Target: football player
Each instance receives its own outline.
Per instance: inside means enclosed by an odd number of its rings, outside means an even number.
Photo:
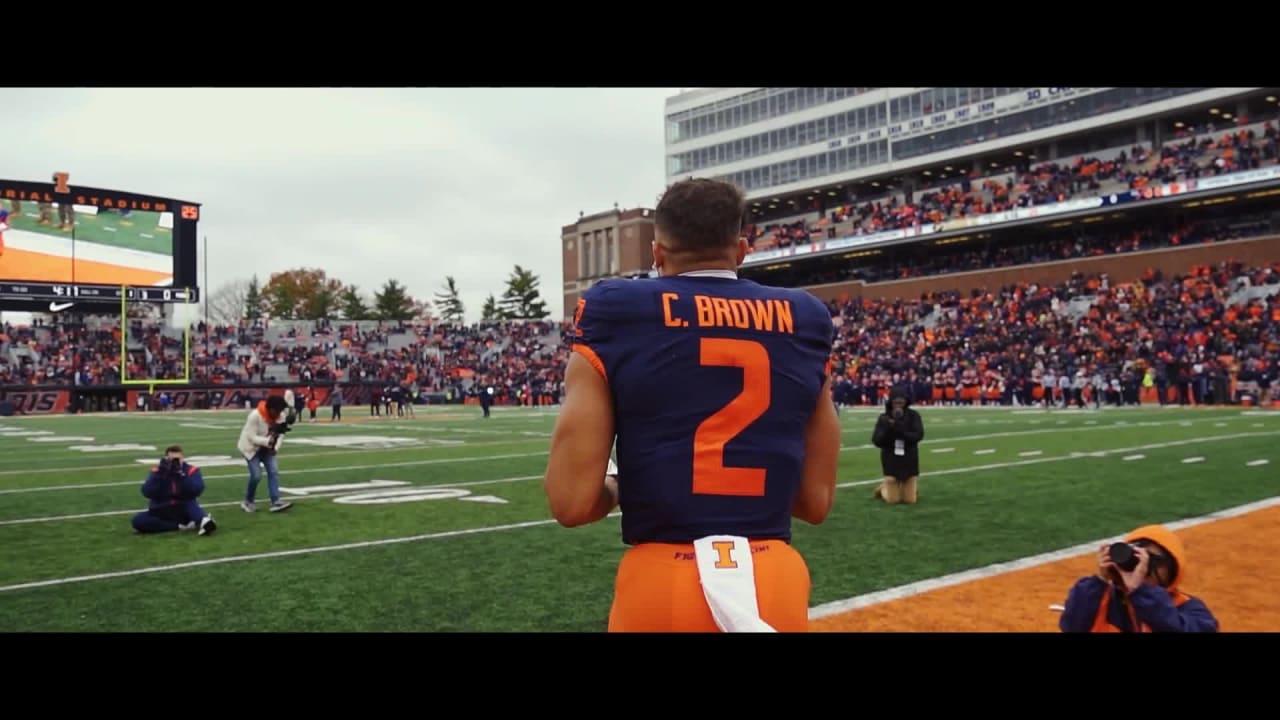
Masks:
[[[618,567],[609,631],[627,632],[807,631],[810,579],[805,561],[791,545],[793,516],[814,525],[824,521],[833,505],[840,436],[829,377],[834,325],[826,305],[805,291],[763,286],[735,275],[748,247],[740,235],[747,204],[740,190],[729,183],[693,178],[670,186],[655,210],[654,278],[605,280],[589,289],[577,303],[573,352],[566,369],[564,403],[553,434],[544,485],[553,517],[568,528],[598,521],[620,508],[622,539],[629,546]],[[619,475],[606,473],[615,439]]]

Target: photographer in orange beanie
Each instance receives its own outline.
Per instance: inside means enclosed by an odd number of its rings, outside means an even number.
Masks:
[[[1163,525],[1148,525],[1130,532],[1123,541],[1101,546],[1098,556],[1099,567],[1098,574],[1079,579],[1069,592],[1058,625],[1063,632],[1219,632],[1218,621],[1204,602],[1181,591],[1180,584],[1186,574],[1187,562],[1182,541]]]

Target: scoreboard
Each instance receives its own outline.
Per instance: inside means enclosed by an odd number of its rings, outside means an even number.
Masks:
[[[72,185],[68,173],[54,172],[51,183],[0,179],[0,309],[33,312],[60,312],[75,306],[77,311],[102,312],[118,311],[122,300],[151,303],[193,303],[199,300],[197,269],[197,230],[201,205],[171,197]]]
[[[119,305],[123,290],[126,300],[153,303],[186,303],[199,301],[199,288],[146,287],[84,284],[0,281],[0,300],[12,300],[41,302],[48,301],[55,305],[70,303],[108,304]]]

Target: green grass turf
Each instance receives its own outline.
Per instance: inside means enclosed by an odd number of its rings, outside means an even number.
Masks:
[[[76,213],[75,242],[87,242],[172,256],[172,230],[158,226],[160,213],[133,210],[128,217],[121,217],[118,213],[101,211],[97,215]],[[57,209],[51,210],[52,225],[39,225],[39,210],[36,202],[23,201],[21,215],[10,215],[10,225],[15,229],[61,237],[70,237],[71,232],[59,230]]]
[[[572,531],[550,522],[540,483],[554,412],[498,411],[487,421],[470,408],[419,408],[417,420],[298,424],[280,453],[283,486],[292,489],[389,479],[501,498],[505,503],[468,502],[455,497],[373,505],[338,504],[334,495],[299,497],[287,514],[265,513],[265,478],[258,489],[259,513],[246,515],[235,506],[244,491],[244,465],[203,465],[208,487],[201,500],[217,518],[220,531],[206,538],[188,532],[145,537],[132,534],[128,517],[145,506],[139,487],[157,451],[79,452],[68,447],[79,444],[183,444],[189,456],[232,456],[243,412],[0,419],[0,630],[417,631],[599,631],[605,628],[616,564],[623,551],[616,517]],[[809,561],[817,604],[1119,534],[1140,524],[1190,517],[1280,494],[1280,415],[1228,410],[1025,411],[921,408],[928,433],[922,451],[921,505],[887,507],[870,499],[879,456],[868,444],[874,413],[846,410],[840,481],[865,483],[840,489],[831,519],[816,528],[797,522],[795,544]],[[222,558],[474,530],[483,532],[21,589],[14,585]],[[338,440],[353,437],[373,438],[373,447],[343,447]],[[482,529],[529,522],[543,524],[490,531]],[[414,445],[397,448],[385,438],[410,439]],[[347,408],[348,419],[362,417],[361,408]],[[299,442],[327,439],[336,448]],[[58,437],[93,437],[90,443]]]

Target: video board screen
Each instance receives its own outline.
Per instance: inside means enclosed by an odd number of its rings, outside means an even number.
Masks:
[[[0,231],[3,235],[4,248],[0,260],[0,279],[37,282],[159,286],[173,284],[173,216],[171,212],[117,210],[65,203],[40,203],[8,200],[0,202]]]
[[[188,288],[196,295],[196,225],[199,219],[199,204],[120,191],[71,186],[65,173],[57,173],[49,183],[0,180],[0,300],[10,306],[15,302],[74,297],[86,302],[107,298],[106,289],[125,285],[134,288]]]

